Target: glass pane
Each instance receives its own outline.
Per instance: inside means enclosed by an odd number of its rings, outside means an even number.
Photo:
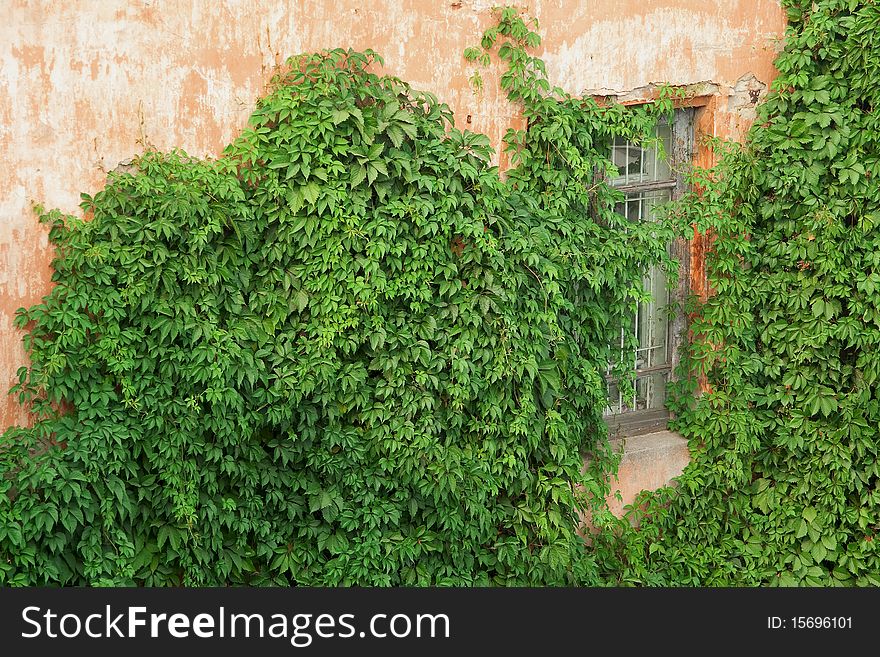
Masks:
[[[638,343],[634,353],[630,352],[628,359],[635,379],[635,386],[624,386],[613,381],[609,382],[607,413],[620,414],[636,411],[662,409],[665,405],[671,355],[667,307],[670,301],[666,274],[658,267],[651,267],[643,279],[644,291],[651,296],[649,300],[639,303],[631,321]],[[662,153],[672,153],[672,132],[670,126],[664,125],[657,128],[657,137],[662,144],[661,150],[653,145],[641,147],[616,138],[612,146],[612,159],[620,175],[610,182],[618,186],[674,180],[674,173]],[[630,190],[622,202],[614,210],[632,222],[655,221],[658,207],[671,199],[671,188],[651,191]],[[624,337],[622,333],[620,347],[624,346]]]
[[[666,308],[669,302],[666,275],[659,267],[652,267],[644,280],[644,289],[652,295],[650,301],[639,303],[636,318],[636,330],[639,346],[636,352],[636,369],[644,369],[669,364],[668,343],[668,320]]]
[[[650,155],[645,150],[635,145],[631,145],[628,152],[627,167],[627,173],[629,182],[641,182],[645,180],[646,170],[645,170],[647,158]]]
[[[664,372],[660,372],[640,377],[636,381],[636,398],[632,410],[647,410],[660,409],[664,407],[666,396],[666,386],[668,373]]]
[[[662,146],[662,150],[657,148],[646,149],[645,180],[647,182],[670,180],[674,179],[674,175],[668,161],[668,157],[672,151],[672,133],[669,124],[658,125],[656,136]]]
[[[627,195],[625,200],[615,206],[615,211],[630,220],[635,221],[654,221],[656,212],[659,206],[667,202],[671,199],[670,190],[663,190],[644,192],[632,192]]]
[[[617,176],[611,179],[611,184],[617,186],[674,180],[674,173],[669,164],[668,157],[672,150],[672,130],[669,125],[663,124],[657,127],[655,139],[643,145],[637,145],[617,137],[613,140],[611,150],[611,159],[618,172]]]
[[[671,194],[670,190],[660,190],[656,191],[640,194],[640,200],[643,205],[642,219],[648,221],[654,221],[656,218],[655,213],[659,206],[671,200]]]
[[[619,175],[610,181],[612,185],[622,185],[627,184],[627,178],[626,174],[628,163],[628,157],[627,153],[629,149],[629,144],[625,141],[615,136],[612,147],[612,161],[618,171]]]
[[[606,410],[606,414],[613,413],[618,413],[622,412],[622,398],[620,392],[616,383],[612,381],[609,385],[608,406]]]

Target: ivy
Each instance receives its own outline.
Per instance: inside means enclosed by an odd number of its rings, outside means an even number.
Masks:
[[[529,127],[506,136],[516,166],[501,180],[485,136],[454,129],[450,110],[433,96],[370,70],[379,55],[339,50],[295,57],[278,74],[241,135],[215,160],[200,160],[179,152],[147,152],[93,196],[83,195],[85,219],[39,210],[56,248],[54,287],[41,303],[17,315],[31,359],[12,392],[35,413],[34,426],[9,428],[0,441],[0,583],[8,585],[547,585],[598,583],[598,565],[579,533],[580,512],[600,514],[612,462],[602,421],[611,348],[640,296],[643,270],[665,257],[669,225],[631,223],[613,211],[621,196],[604,182],[612,137],[640,140],[652,127],[657,110],[602,107],[549,87],[542,62],[527,53],[541,39],[515,11],[505,10],[471,58],[499,57],[508,67],[501,84],[528,117]],[[592,453],[591,468],[583,472],[582,452]]]
[[[645,142],[658,116],[672,108],[672,93],[644,108],[605,107],[552,86],[532,49],[541,43],[536,24],[508,7],[465,58],[479,67],[501,60],[501,86],[527,119],[527,129],[509,131],[503,140],[514,167],[501,178],[485,136],[455,130],[449,108],[400,80],[370,72],[379,55],[338,50],[291,58],[243,132],[217,160],[197,160],[181,152],[144,154],[82,205],[88,220],[39,210],[56,248],[54,289],[41,303],[18,314],[31,360],[12,390],[37,418],[32,427],[12,427],[0,438],[0,584],[273,585],[880,585],[880,476],[878,463],[880,308],[877,80],[880,9],[865,2],[786,0],[790,23],[774,86],[744,146],[717,143],[719,166],[690,174],[693,189],[656,224],[632,223],[613,211],[622,196],[605,182],[614,167],[607,157],[614,137]],[[602,419],[608,362],[621,364],[635,341],[629,324],[645,269],[656,262],[672,270],[666,251],[673,225],[711,235],[707,264],[713,296],[691,306],[691,340],[673,397],[676,428],[689,438],[694,460],[674,486],[641,497],[628,519],[615,521],[602,503],[615,468]],[[578,528],[585,512],[599,531],[586,546]]]
[[[720,164],[713,170],[696,174],[697,191],[675,209],[682,223],[711,233],[715,242],[707,264],[714,295],[694,311],[693,340],[685,372],[693,374],[678,395],[678,427],[689,439],[695,459],[673,488],[643,498],[634,513],[638,529],[623,524],[607,529],[598,542],[602,573],[613,582],[657,585],[880,586],[880,469],[878,431],[880,424],[880,258],[880,128],[877,117],[880,64],[880,8],[873,3],[838,0],[786,0],[789,22],[784,51],[775,63],[780,72],[744,147],[724,146]]]

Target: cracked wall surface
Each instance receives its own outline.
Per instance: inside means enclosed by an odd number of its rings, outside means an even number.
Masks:
[[[34,201],[69,212],[78,212],[79,192],[96,193],[109,172],[149,145],[164,150],[177,147],[199,156],[216,155],[242,128],[274,68],[292,54],[335,47],[376,50],[385,57],[385,70],[437,95],[454,109],[459,127],[486,133],[497,148],[507,127],[522,125],[517,108],[507,103],[497,86],[497,68],[484,73],[484,92],[475,96],[467,81],[473,69],[460,56],[492,22],[491,8],[498,0],[339,0],[332,2],[313,0],[118,0],[54,2],[49,0],[6,0],[0,4],[0,204],[0,386],[5,392],[26,360],[13,320],[16,309],[37,302],[49,290],[51,252],[45,231],[29,208]],[[573,92],[620,96],[631,103],[661,83],[703,86],[699,131],[739,139],[754,117],[753,91],[760,95],[774,76],[772,64],[784,30],[784,14],[776,0],[590,0],[535,0],[524,7],[539,19],[544,44],[539,52],[553,82]],[[9,397],[0,402],[2,426],[28,421],[25,412]]]

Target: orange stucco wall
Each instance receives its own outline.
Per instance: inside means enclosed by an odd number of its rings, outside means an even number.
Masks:
[[[372,48],[384,56],[387,71],[439,96],[455,110],[459,126],[487,133],[497,147],[504,130],[518,121],[517,110],[500,96],[490,70],[481,96],[475,95],[466,82],[472,70],[460,55],[491,22],[491,8],[498,0],[282,0],[4,0],[0,5],[0,227],[0,394],[14,382],[16,369],[26,362],[19,333],[12,325],[15,309],[37,302],[49,287],[51,251],[44,231],[29,208],[34,201],[69,212],[77,212],[80,191],[93,193],[102,186],[106,172],[150,144],[160,149],[179,147],[194,155],[216,154],[243,126],[274,67],[292,54],[334,47]],[[701,84],[712,111],[703,111],[701,131],[738,138],[749,123],[753,109],[747,92],[772,80],[772,63],[784,29],[784,14],[776,0],[533,0],[524,8],[539,19],[544,42],[541,53],[552,81],[574,93],[616,95],[632,100],[654,83]],[[0,399],[0,426],[28,419],[11,399]]]

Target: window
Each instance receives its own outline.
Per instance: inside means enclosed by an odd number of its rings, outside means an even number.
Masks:
[[[626,391],[614,381],[609,372],[609,401],[606,416],[611,432],[632,435],[665,428],[669,414],[665,407],[667,385],[678,363],[680,343],[686,328],[684,317],[670,314],[669,302],[681,300],[688,294],[688,249],[686,243],[670,244],[670,251],[680,264],[678,288],[668,289],[666,274],[658,267],[653,267],[646,273],[643,284],[650,297],[650,301],[639,303],[632,320],[638,343],[634,353],[629,354],[628,361],[634,369],[635,383],[633,390]],[[679,196],[685,190],[681,172],[682,165],[692,160],[693,126],[693,109],[677,110],[674,120],[658,125],[656,137],[662,142],[665,158],[655,146],[640,146],[618,138],[612,144],[612,159],[620,174],[609,182],[625,194],[625,200],[618,205],[616,212],[636,221],[652,221],[659,206]],[[625,344],[621,334],[621,348]]]

